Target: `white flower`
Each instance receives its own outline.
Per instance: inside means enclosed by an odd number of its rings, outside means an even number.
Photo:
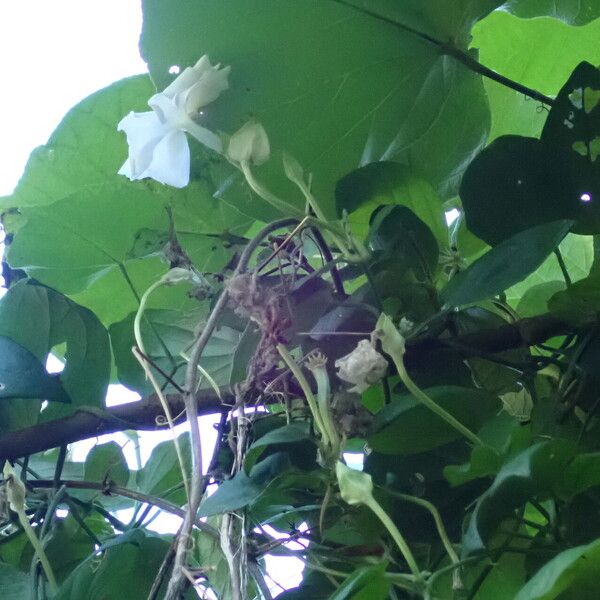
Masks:
[[[212,65],[205,54],[193,67],[186,68],[165,90],[152,96],[148,102],[153,111],[140,113],[131,112],[119,122],[117,129],[126,133],[129,149],[129,157],[118,172],[132,180],[148,178],[176,187],[184,187],[189,183],[190,153],[185,131],[207,147],[217,152],[222,152],[222,144],[220,138],[214,133],[198,124],[196,120],[201,114],[200,109],[212,102],[228,87],[228,78],[230,67],[221,68]]]
[[[368,340],[361,340],[352,352],[336,361],[335,365],[339,370],[337,374],[340,379],[354,385],[349,391],[361,393],[371,385],[379,380],[385,375],[388,365],[386,359],[378,352]]]
[[[233,161],[240,163],[244,162],[259,165],[267,161],[270,155],[270,146],[267,134],[264,128],[260,123],[253,121],[249,121],[240,128],[237,132],[233,134],[230,140],[227,152],[228,157]]]

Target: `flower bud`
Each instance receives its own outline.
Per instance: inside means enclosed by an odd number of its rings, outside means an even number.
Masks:
[[[258,165],[262,164],[268,160],[270,155],[270,146],[267,134],[263,126],[259,123],[255,121],[249,121],[240,128],[237,132],[232,135],[227,152],[228,157],[235,162],[242,163],[244,162]]]
[[[373,499],[372,493],[373,489],[372,476],[364,472],[351,469],[339,460],[336,465],[336,475],[342,497],[344,501],[351,505],[364,504],[370,504]]]

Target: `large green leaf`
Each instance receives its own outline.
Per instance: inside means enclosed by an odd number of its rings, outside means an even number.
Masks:
[[[146,536],[142,530],[136,529],[127,536],[120,536],[98,557],[93,555],[77,567],[59,589],[56,600],[102,600],[124,598],[131,600],[146,599],[154,578],[148,575],[157,573],[169,545],[166,540],[156,537]]]
[[[0,588],[4,600],[25,600],[29,598],[30,588],[30,581],[28,575],[12,566],[8,564],[0,563]]]
[[[131,182],[116,173],[128,154],[124,135],[116,131],[117,122],[130,110],[143,110],[153,88],[146,75],[123,80],[85,99],[67,114],[47,144],[34,152],[13,195],[3,199],[3,206],[19,208],[18,214],[10,211],[3,216],[5,228],[14,233],[8,260],[15,268],[22,268],[38,280],[64,293],[77,296],[78,302],[90,308],[107,324],[123,318],[137,307],[137,297],[166,271],[166,267],[156,256],[162,248],[158,241],[165,238],[169,228],[165,206],[172,207],[176,230],[181,230],[181,243],[202,270],[220,270],[231,254],[223,250],[225,239],[205,237],[203,234],[244,233],[250,221],[236,209],[215,198],[217,187],[207,174],[183,190],[176,191],[153,182]],[[162,306],[180,305],[184,298],[180,288],[160,289],[151,299],[151,305]],[[147,232],[154,232],[154,244],[147,253],[140,241]]]
[[[563,551],[543,566],[525,585],[515,597],[515,600],[552,600],[556,598],[563,600],[595,600],[598,596],[598,582],[597,575],[600,564],[600,539],[587,545],[575,547]]]
[[[407,455],[420,453],[442,445],[459,438],[460,434],[411,395],[404,395],[396,398],[376,414],[372,427],[372,431],[367,440],[370,447],[379,452],[389,454]],[[428,388],[427,394],[439,405],[449,412],[468,428],[478,430],[484,422],[498,411],[499,405],[498,399],[485,391],[451,386]]]
[[[340,2],[307,0],[267,3],[257,0],[234,0],[225,4],[206,1],[178,0],[167,5],[155,0],[145,0],[141,48],[157,87],[162,90],[172,79],[169,70],[174,64],[183,67],[193,64],[205,53],[214,61],[232,66],[229,89],[207,110],[206,123],[210,128],[231,134],[252,115],[264,124],[276,155],[262,170],[260,177],[268,177],[276,185],[284,185],[279,154],[285,148],[313,173],[315,194],[332,207],[334,183],[354,167],[381,159],[394,160],[416,167],[445,194],[455,188],[460,174],[476,150],[485,142],[489,118],[481,79],[454,59],[440,54],[437,47],[400,27]],[[405,18],[428,34],[465,43],[470,26],[498,3],[462,1],[460,11],[444,9],[443,1],[429,7],[421,2],[412,2],[405,11],[384,0],[380,0],[367,7],[393,20]],[[236,201],[245,210],[253,210],[239,194]],[[468,97],[469,110],[463,110]]]
[[[600,46],[597,42],[600,37],[600,20],[596,20],[587,26],[574,28],[553,19],[522,20],[504,12],[496,11],[474,26],[472,46],[479,49],[479,58],[482,63],[505,76],[551,97],[555,96],[577,64],[585,60],[595,64],[600,64]],[[484,84],[490,104],[492,119],[491,139],[507,134],[516,134],[537,137],[540,133],[547,115],[538,102],[492,80],[485,77]],[[579,0],[563,2],[522,0],[519,4],[519,10],[526,10],[530,5],[541,4],[580,4]]]
[[[141,331],[145,351],[152,361],[172,376],[178,384],[183,385],[186,361],[181,355],[182,351],[187,354],[194,339],[194,332],[197,325],[206,315],[206,308],[200,307],[189,311],[180,310],[152,309],[145,311]],[[139,364],[130,350],[135,343],[133,328],[135,314],[131,313],[126,319],[112,325],[109,330],[119,380],[128,387],[142,394],[150,392],[152,388]],[[227,385],[230,381],[231,365],[235,350],[241,338],[241,332],[227,326],[222,326],[213,333],[203,353],[201,363],[218,385]],[[201,384],[202,388],[210,388],[210,382],[202,380]],[[172,373],[176,366],[178,372]]]
[[[495,141],[477,156],[466,172],[461,184],[460,194],[466,217],[466,222],[470,231],[491,245],[497,244],[517,233],[542,224],[561,219],[575,219],[580,217],[581,194],[570,176],[568,166],[562,156],[557,155],[555,149],[537,139],[517,136],[503,136]]]
[[[522,280],[540,266],[549,254],[556,248],[567,233],[573,222],[565,219],[539,226],[520,232],[498,244],[476,261],[466,270],[456,275],[443,290],[443,297],[446,303],[455,306],[472,303],[494,296]]]

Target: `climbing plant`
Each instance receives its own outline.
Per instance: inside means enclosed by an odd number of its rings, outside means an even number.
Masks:
[[[598,598],[600,558],[600,268],[595,237],[600,230],[600,0],[278,0],[144,0],[140,50],[150,73],[115,82],[72,107],[44,146],[35,149],[13,194],[0,199],[6,247],[3,268],[7,290],[0,303],[0,591],[5,599],[144,599],[148,598],[295,599],[560,600]],[[174,430],[134,470],[116,440],[95,444],[83,463],[74,459],[71,443],[124,431],[135,446],[139,430]],[[302,583],[293,589],[265,566],[269,556],[295,557],[304,563]],[[134,403],[106,406],[107,386],[118,381],[142,397]],[[198,423],[203,415],[216,415],[217,444],[212,449]],[[157,514],[173,515],[173,533],[158,534],[152,524]],[[65,364],[61,374],[49,374],[44,366],[50,352]],[[131,509],[134,518],[123,523],[121,509]],[[172,429],[186,420],[189,434]]]

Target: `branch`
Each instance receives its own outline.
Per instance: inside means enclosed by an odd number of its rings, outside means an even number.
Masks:
[[[70,489],[96,490],[100,492],[104,495],[116,495],[128,498],[143,503],[149,504],[155,506],[161,510],[175,515],[183,519],[185,516],[185,510],[174,504],[164,499],[146,494],[127,488],[115,485],[111,482],[98,482],[79,480],[60,480],[60,485]],[[54,486],[54,480],[42,479],[30,479],[26,482],[28,486],[35,489],[48,489]],[[200,530],[210,535],[214,538],[218,538],[218,532],[209,524],[197,519],[194,523]]]
[[[153,394],[139,401],[109,408],[105,411],[81,409],[67,417],[0,435],[0,460],[18,458],[78,441],[129,429],[142,430],[153,430],[161,428],[156,422],[156,418],[164,415],[159,399]],[[463,357],[478,356],[481,352],[495,353],[511,349],[522,348],[541,343],[555,336],[572,333],[573,327],[549,313],[535,317],[527,318],[492,329],[484,329],[445,340],[440,338],[424,337],[408,340],[405,360],[408,367],[428,361],[432,351],[446,350],[460,353]],[[221,390],[224,404],[210,388],[196,393],[196,403],[199,415],[215,414],[222,411],[235,402],[235,396],[225,388]],[[166,396],[173,415],[180,415],[178,422],[183,422],[184,401],[180,394],[171,394]]]
[[[46,422],[30,427],[0,435],[0,461],[25,456],[78,441],[129,429],[138,430],[149,430],[164,429],[164,425],[158,424],[157,419],[165,416],[159,399],[155,393],[139,401],[108,408],[104,411],[81,408],[67,417]],[[227,408],[226,404],[235,402],[234,397],[227,389],[221,390],[223,403],[211,388],[197,392],[196,397],[199,416],[217,413]],[[184,401],[180,394],[170,394],[166,397],[173,415],[179,415],[175,422],[184,422]]]

